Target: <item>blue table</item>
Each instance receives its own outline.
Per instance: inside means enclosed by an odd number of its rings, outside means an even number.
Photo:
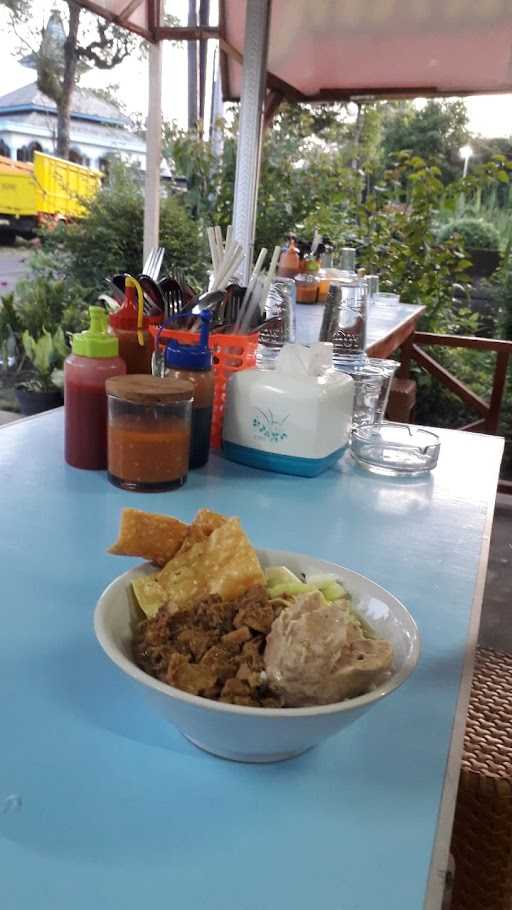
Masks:
[[[443,430],[440,463],[433,475],[424,481],[377,479],[348,461],[314,480],[251,471],[213,456],[208,467],[192,475],[183,491],[165,495],[133,495],[111,487],[102,473],[75,471],[62,463],[62,411],[8,425],[0,431],[2,627],[0,646],[2,721],[0,816],[1,907],[7,910],[138,910],[152,905],[188,910],[411,910],[439,908],[462,743],[463,726],[486,567],[495,492],[502,442],[495,438]],[[309,552],[365,573],[401,598],[417,619],[423,642],[419,666],[407,684],[344,732],[296,760],[263,767],[226,762],[197,750],[148,708],[138,688],[111,665],[95,641],[91,617],[97,597],[110,580],[132,563],[104,553],[116,536],[120,510],[125,504],[190,518],[201,505],[240,516],[255,545]]]

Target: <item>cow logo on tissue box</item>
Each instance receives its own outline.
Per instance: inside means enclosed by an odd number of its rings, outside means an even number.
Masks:
[[[283,427],[289,415],[282,418],[276,417],[270,409],[265,411],[256,407],[252,421],[254,435],[260,438],[264,438],[274,443],[278,443],[288,438],[288,434],[284,431]]]

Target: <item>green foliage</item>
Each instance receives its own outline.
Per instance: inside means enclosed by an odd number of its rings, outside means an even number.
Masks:
[[[176,173],[187,178],[188,188],[185,199],[186,207],[192,216],[211,220],[216,204],[222,177],[222,164],[215,155],[209,142],[204,141],[199,132],[179,129],[175,123],[164,123],[162,139],[164,156],[173,161]]]
[[[442,182],[448,182],[461,174],[462,164],[459,154],[460,147],[467,143],[469,138],[467,111],[463,100],[451,101],[430,100],[420,109],[411,102],[396,102],[385,105],[383,109],[382,143],[385,160],[390,161],[397,154],[403,151],[408,151],[423,158],[430,163],[435,159],[440,164]]]
[[[45,391],[60,387],[61,373],[64,360],[67,355],[67,350],[64,333],[60,327],[52,334],[43,328],[42,334],[35,338],[26,330],[22,333],[21,340],[26,357],[31,361],[34,369],[34,375],[25,385],[32,390]]]
[[[10,293],[0,299],[0,359],[2,363],[2,372],[7,373],[9,366],[9,359],[15,352],[17,340],[22,330],[22,325],[14,303],[14,294]]]
[[[22,322],[15,306],[14,297],[12,293],[3,296],[0,300],[0,346],[4,344],[8,341],[12,334],[19,335],[23,329]]]
[[[491,250],[496,251],[499,249],[500,241],[499,233],[493,224],[481,218],[464,217],[451,222],[444,226],[439,233],[439,240],[443,242],[447,240],[459,237],[461,238],[465,249]]]
[[[439,243],[437,236],[438,207],[442,199],[452,193],[442,183],[437,166],[427,166],[423,159],[403,153],[372,190],[363,195],[361,177],[352,171],[346,174],[343,191],[332,194],[329,202],[312,209],[306,223],[308,234],[316,227],[322,233],[326,233],[338,246],[348,243],[358,246],[358,263],[370,273],[380,273],[382,290],[397,291],[404,302],[426,306],[427,310],[422,326],[427,330],[448,331],[466,330],[471,323],[468,312],[461,308],[455,311],[452,300],[454,284],[466,291],[465,277],[470,263],[455,238]]]
[[[138,275],[142,269],[143,249],[143,192],[134,171],[117,161],[112,169],[109,181],[89,204],[86,216],[73,224],[60,226],[42,234],[45,258],[40,267],[46,275],[59,276],[64,283],[81,289],[83,309],[96,301],[98,294],[106,290],[105,279],[121,271]],[[203,282],[205,273],[204,260],[204,243],[200,228],[187,212],[181,200],[172,195],[161,199],[160,243],[166,248],[166,267],[181,265],[192,280]]]
[[[19,334],[20,327],[28,332],[34,337],[40,337],[45,328],[51,332],[61,329],[67,333],[77,331],[83,327],[84,309],[82,289],[75,284],[54,276],[45,257],[36,257],[35,262],[36,274],[31,278],[22,279],[16,286],[15,297],[15,308],[18,327],[13,330]]]

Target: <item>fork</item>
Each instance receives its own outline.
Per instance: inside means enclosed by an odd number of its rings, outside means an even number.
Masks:
[[[160,272],[165,251],[163,247],[158,247],[151,250],[147,257],[143,267],[143,274],[147,275],[155,281],[157,281]]]

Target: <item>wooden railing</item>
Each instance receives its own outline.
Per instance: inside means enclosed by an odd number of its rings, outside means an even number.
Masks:
[[[401,364],[398,374],[400,378],[408,378],[412,360],[436,379],[479,415],[478,419],[462,427],[462,430],[487,433],[493,435],[498,432],[501,407],[506,384],[509,357],[512,355],[512,341],[464,336],[447,335],[424,332],[414,332],[401,347]],[[493,352],[497,354],[490,400],[486,401],[478,395],[452,373],[422,349],[421,345],[462,348]],[[512,494],[512,481],[499,481],[499,491]]]

